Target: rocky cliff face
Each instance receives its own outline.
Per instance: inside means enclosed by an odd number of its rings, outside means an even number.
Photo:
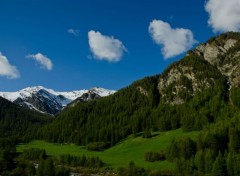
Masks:
[[[240,50],[237,49],[239,42],[237,39],[231,38],[222,39],[219,42],[220,38],[216,38],[214,41],[203,44],[197,47],[194,51],[197,54],[202,57],[211,64],[217,67],[221,72],[223,74],[228,77],[232,77],[231,76],[234,71],[238,66],[240,63],[240,57],[239,59],[240,54]],[[233,50],[236,49],[238,50]]]
[[[85,102],[101,98],[102,97],[98,94],[92,91],[90,91],[83,94],[83,95],[73,101],[69,104],[68,105],[68,106],[73,107],[77,105],[78,103]]]
[[[196,93],[212,86],[219,78],[217,77],[225,77],[227,83],[230,87],[235,86],[240,87],[240,33],[233,33],[229,33],[223,34],[215,38],[213,38],[207,42],[198,46],[193,50],[188,53],[185,58],[173,64],[160,76],[159,81],[158,87],[161,97],[162,101],[166,103],[173,104],[182,104],[187,99],[193,97]]]

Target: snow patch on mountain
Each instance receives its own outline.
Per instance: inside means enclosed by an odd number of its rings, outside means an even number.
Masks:
[[[108,90],[103,88],[95,87],[91,89],[88,90],[86,89],[74,91],[66,92],[54,91],[56,90],[46,88],[42,86],[37,86],[33,87],[28,87],[23,89],[16,92],[0,92],[0,96],[1,96],[6,99],[20,105],[21,106],[36,110],[40,112],[52,114],[55,114],[60,111],[70,103],[74,100],[82,96],[87,93],[90,94],[96,94],[102,97],[108,96],[116,92],[116,91],[112,90]],[[88,102],[88,99],[84,100]]]

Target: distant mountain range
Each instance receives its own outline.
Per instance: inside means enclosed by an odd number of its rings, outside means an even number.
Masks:
[[[0,92],[0,96],[14,103],[26,108],[38,111],[38,112],[45,113],[52,115],[54,115],[61,111],[66,106],[71,103],[71,106],[75,106],[74,105],[79,102],[83,102],[107,96],[112,94],[116,92],[117,91],[112,90],[108,90],[103,88],[95,87],[88,90],[84,89],[84,90],[73,91],[69,92],[61,92],[50,89],[40,86],[37,86],[33,87],[28,87],[24,89],[20,90],[16,92]]]

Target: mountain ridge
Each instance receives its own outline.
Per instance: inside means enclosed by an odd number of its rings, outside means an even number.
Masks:
[[[112,94],[116,92],[117,91],[111,90],[110,90],[98,87],[94,87],[88,90],[86,89],[75,91],[64,92],[56,91],[55,90],[46,88],[42,86],[34,86],[32,87],[28,87],[15,92],[0,92],[0,96],[7,99],[12,102],[26,108],[35,110],[42,113],[47,113],[53,115],[57,114],[58,113],[69,104],[76,99],[81,97],[83,98],[81,98],[83,102],[88,101],[91,99],[85,98],[87,93],[88,94],[96,94],[98,98],[107,96]]]
[[[93,142],[110,142],[112,146],[123,139],[128,135],[142,132],[148,136],[151,131],[163,131],[181,128],[185,131],[202,130],[205,126],[216,122],[229,107],[230,102],[233,95],[232,92],[231,75],[226,75],[214,62],[210,63],[204,56],[204,54],[198,54],[194,50],[190,50],[186,56],[178,61],[173,63],[162,73],[154,76],[150,76],[134,82],[130,85],[120,90],[115,94],[106,98],[96,101],[92,101],[72,107],[67,108],[61,113],[58,116],[53,123],[42,128],[40,134],[40,138],[51,141],[58,142],[73,142],[77,144],[84,145]],[[240,49],[240,33],[225,33],[207,42],[210,46],[215,44],[219,47],[230,39],[238,40],[233,44],[229,43],[226,53],[214,58],[223,60],[226,64],[233,65],[236,61],[235,55]],[[236,82],[240,83],[240,79],[236,78]]]

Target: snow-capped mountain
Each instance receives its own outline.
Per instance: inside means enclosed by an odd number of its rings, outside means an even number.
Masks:
[[[0,96],[1,96],[23,107],[36,110],[43,113],[47,113],[53,115],[54,115],[59,112],[65,107],[69,104],[76,99],[81,99],[81,102],[107,96],[112,94],[116,92],[116,91],[104,89],[104,88],[95,87],[91,89],[87,90],[86,89],[82,90],[68,92],[64,92],[54,91],[55,90],[45,88],[41,86],[38,86],[34,87],[28,87],[19,91],[15,92],[0,92]]]

